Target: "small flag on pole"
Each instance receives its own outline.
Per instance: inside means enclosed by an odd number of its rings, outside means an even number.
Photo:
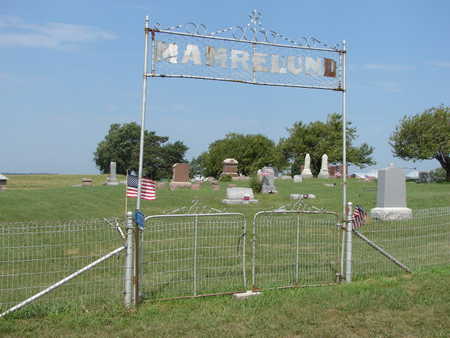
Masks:
[[[366,212],[361,206],[357,205],[356,206],[354,210],[352,218],[353,224],[353,228],[356,229],[364,225],[367,218],[367,214]]]
[[[141,178],[141,199],[148,200],[156,200],[156,185],[154,181],[146,178]],[[129,197],[137,198],[138,194],[138,184],[139,180],[137,176],[133,175],[128,175],[127,180],[127,190],[126,194],[128,198]]]

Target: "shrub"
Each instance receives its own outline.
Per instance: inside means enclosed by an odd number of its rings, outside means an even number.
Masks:
[[[446,181],[446,171],[442,168],[438,168],[430,171],[430,175],[432,182],[442,182]]]
[[[220,182],[230,182],[232,181],[232,177],[228,175],[222,175],[219,179]]]
[[[259,181],[256,175],[252,175],[249,181],[249,186],[254,192],[255,193],[260,193],[262,189],[262,182]]]

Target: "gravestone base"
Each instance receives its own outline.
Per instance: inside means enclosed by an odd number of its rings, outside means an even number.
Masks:
[[[316,197],[316,195],[312,194],[290,194],[290,199],[292,200],[309,199],[315,199]]]
[[[404,207],[388,207],[382,208],[379,207],[371,209],[370,213],[370,217],[376,219],[384,221],[399,220],[403,220],[412,218],[412,210],[408,208]]]
[[[313,176],[311,170],[307,169],[304,169],[301,175],[302,177],[302,179],[306,179],[313,178]]]
[[[176,190],[178,188],[191,188],[192,184],[191,182],[176,182],[172,181],[169,185],[170,190]]]
[[[249,200],[230,199],[229,199],[226,199],[222,200],[222,203],[230,205],[242,205],[258,203],[258,200],[253,199]]]
[[[120,184],[120,182],[115,179],[115,180],[109,177],[108,176],[106,183],[105,181],[105,185],[110,186],[116,186]]]
[[[328,179],[330,177],[329,174],[328,170],[321,170],[319,174],[318,173],[318,178],[321,179]]]
[[[293,179],[294,183],[302,183],[302,181],[303,179],[301,175],[294,175]]]

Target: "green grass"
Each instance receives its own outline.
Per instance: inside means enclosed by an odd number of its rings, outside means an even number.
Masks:
[[[68,220],[115,216],[122,217],[124,212],[124,186],[103,186],[107,175],[13,175],[9,177],[7,190],[0,192],[0,222],[34,221],[49,220]],[[290,181],[277,179],[276,183],[279,194],[273,195],[256,194],[259,204],[242,206],[226,206],[220,202],[225,198],[225,189],[229,183],[221,183],[220,191],[213,191],[208,183],[203,184],[200,190],[180,189],[171,192],[167,186],[158,191],[158,197],[156,201],[142,201],[142,210],[147,215],[153,215],[163,213],[177,208],[190,206],[193,200],[199,200],[201,204],[218,209],[245,213],[250,223],[254,214],[261,210],[272,210],[280,206],[290,204],[289,195],[293,193],[308,193],[315,194],[318,198],[306,201],[309,205],[341,213],[342,207],[340,180],[319,180],[306,180],[300,184],[294,184]],[[409,208],[416,209],[450,206],[450,184],[419,184],[407,182],[407,203]],[[368,209],[375,207],[376,201],[376,182],[366,182],[350,179],[348,185],[348,200],[361,205]],[[81,183],[81,177],[92,178],[94,185],[90,187],[72,187]],[[129,199],[130,211],[135,207],[136,199]],[[336,187],[326,187],[323,183],[336,182]],[[248,182],[236,182],[237,186],[247,186]]]
[[[0,336],[5,337],[166,337],[188,336],[193,337],[272,337],[276,336],[303,337],[448,337],[450,325],[450,267],[424,271],[413,275],[402,275],[395,278],[381,278],[329,287],[293,289],[265,292],[261,295],[242,301],[226,296],[142,304],[137,311],[128,311],[118,306],[104,306],[83,311],[62,305],[45,308],[37,308],[19,312],[4,320],[0,320]]]
[[[244,301],[237,301],[225,296],[209,298],[163,302],[155,302],[151,294],[137,312],[127,312],[120,304],[120,296],[113,299],[96,299],[93,306],[68,301],[67,295],[58,298],[59,291],[53,296],[56,301],[34,304],[0,321],[0,336],[214,336],[398,336],[448,336],[450,309],[450,271],[447,266],[432,270],[426,270],[413,275],[401,275],[397,269],[393,276],[357,282],[351,285],[264,292],[262,296]],[[88,176],[94,180],[93,187],[72,187],[80,183],[81,175],[11,175],[7,190],[0,191],[0,222],[35,221],[39,223],[109,217],[124,217],[124,186],[104,186],[106,175]],[[195,199],[203,206],[244,214],[250,235],[254,213],[263,210],[271,210],[291,203],[288,196],[292,193],[313,193],[318,198],[306,202],[311,205],[340,213],[342,206],[339,181],[310,180],[300,184],[277,180],[278,195],[256,195],[259,204],[242,206],[226,206],[221,203],[228,183],[221,183],[221,190],[214,192],[208,184],[203,184],[199,192],[184,188],[172,192],[166,187],[159,190],[157,201],[142,201],[142,209],[146,215],[162,214],[177,208],[189,207]],[[422,184],[407,183],[408,207],[415,209],[450,206],[450,184]],[[88,240],[81,234],[75,238],[68,251],[61,251],[62,255],[70,258],[74,255],[93,257],[115,248],[120,242],[116,233],[107,228],[108,235],[99,230]],[[348,199],[369,209],[376,205],[376,183],[349,180]],[[275,271],[286,285],[292,281],[292,260],[289,240],[295,239],[295,227],[272,237],[280,256],[288,257],[283,271]],[[111,285],[106,286],[116,293],[120,273],[113,269],[95,274],[99,278],[91,285],[99,290],[103,279],[111,278]],[[74,284],[60,288],[78,297],[86,285]],[[64,242],[64,238],[56,236],[38,239],[43,243],[52,245]],[[308,243],[314,243],[314,229],[304,229],[303,238],[309,238]],[[93,244],[100,238],[107,241],[93,254]],[[56,270],[73,271],[73,266],[64,264]],[[304,256],[315,248],[306,245],[302,248]],[[329,263],[328,252],[323,254],[324,266]],[[135,207],[135,199],[129,199],[130,211]],[[338,183],[336,187],[325,187],[330,181]],[[247,242],[247,256],[251,251],[251,241]],[[222,261],[231,266],[236,262],[233,257],[230,261]],[[331,235],[324,240],[330,241],[340,237]],[[381,232],[379,240],[389,242]],[[272,239],[269,232],[265,240],[270,243]],[[381,276],[375,272],[364,277]],[[238,186],[246,186],[247,182],[237,182]],[[16,236],[14,240],[20,242],[24,237]],[[332,278],[334,266],[327,274]],[[237,280],[238,276],[230,275],[230,280]],[[187,281],[187,289],[190,293],[191,283]],[[235,257],[234,239],[231,246]],[[3,247],[15,244],[3,242]],[[28,249],[20,252],[25,257]],[[5,255],[0,247],[0,257]],[[208,257],[207,250],[202,255]],[[89,281],[87,273],[84,281]]]

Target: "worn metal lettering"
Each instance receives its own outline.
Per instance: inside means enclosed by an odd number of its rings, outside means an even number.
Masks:
[[[200,51],[197,45],[192,44],[188,44],[186,47],[183,58],[182,59],[182,63],[185,64],[191,62],[192,62],[197,65],[201,65],[201,60]]]
[[[162,41],[157,41],[156,44],[156,54],[155,56],[157,61],[164,61],[175,64],[177,63],[178,49],[178,47],[176,43],[166,43]]]
[[[227,52],[226,48],[219,48],[217,49],[213,47],[209,46],[207,46],[206,51],[206,65],[209,66],[220,66],[224,68],[228,67],[227,66]]]
[[[266,66],[266,62],[267,62],[266,58],[268,54],[263,53],[259,53],[255,52],[253,55],[253,67],[254,71],[259,72],[269,72],[269,68]]]
[[[231,67],[234,69],[238,68],[239,63],[243,69],[243,70],[248,71],[249,71],[248,60],[249,62],[249,53],[245,51],[232,49],[234,50],[231,50]]]

